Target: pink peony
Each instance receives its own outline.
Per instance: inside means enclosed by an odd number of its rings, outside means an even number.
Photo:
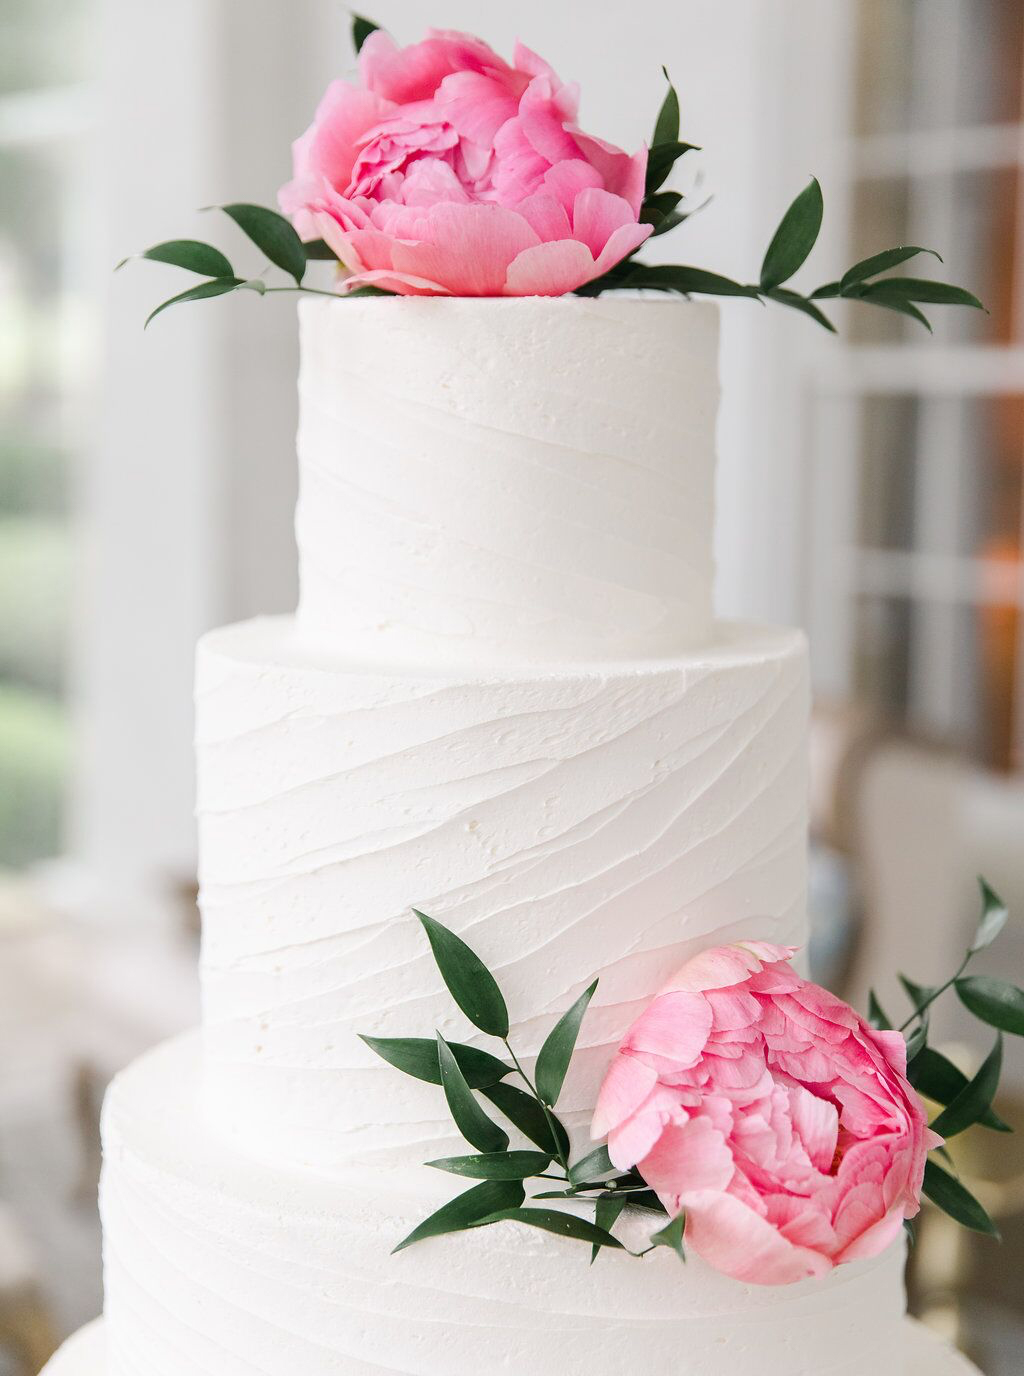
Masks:
[[[941,1140],[928,1130],[923,1105],[906,1079],[906,1047],[901,1033],[874,1031],[844,1002],[797,975],[788,963],[794,949],[750,942],[708,950],[685,964],[632,1026],[612,1063],[600,1092],[592,1127],[594,1139],[605,1137],[616,1168],[637,1168],[673,1217],[686,1210],[686,1241],[708,1264],[739,1280],[761,1284],[783,1284],[824,1273],[841,1263],[878,1254],[898,1235],[903,1220],[917,1214],[926,1153]]]
[[[370,34],[359,56],[363,86],[334,81],[320,104],[312,127],[294,144],[294,178],[280,192],[280,203],[304,239],[323,238],[351,273],[346,286],[375,285],[401,294],[512,295],[560,295],[596,278],[637,249],[652,229],[638,222],[645,182],[647,150],[631,156],[577,128],[578,89],[562,83],[547,63],[519,44],[511,67],[482,41],[462,33],[431,30],[423,42],[400,49],[383,30]]]

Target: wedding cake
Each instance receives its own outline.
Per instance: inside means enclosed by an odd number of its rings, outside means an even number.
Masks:
[[[582,1146],[599,1084],[624,1030],[686,957],[728,940],[805,944],[807,657],[799,632],[713,621],[712,542],[718,331],[717,307],[677,300],[568,298],[327,300],[302,304],[298,614],[217,630],[200,643],[197,678],[198,806],[202,879],[204,1029],[147,1054],[114,1082],[103,1114],[106,1318],[53,1359],[52,1376],[529,1376],[644,1372],[689,1376],[904,1376],[969,1369],[904,1318],[902,1245],[791,1286],[750,1286],[661,1249],[641,1262],[610,1252],[589,1268],[578,1244],[504,1223],[431,1240],[391,1256],[396,1241],[452,1193],[452,1181],[420,1163],[463,1150],[437,1086],[400,1077],[360,1040],[434,1029],[472,1045],[481,1038],[453,1007],[410,909],[421,907],[464,937],[502,979],[527,1065],[558,1014],[600,975],[559,1111]]]

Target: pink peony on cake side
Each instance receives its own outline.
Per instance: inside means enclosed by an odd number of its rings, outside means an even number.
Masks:
[[[824,1274],[837,1264],[880,1254],[919,1210],[926,1154],[942,1140],[929,1130],[923,1104],[907,1080],[907,1045],[901,1032],[874,1030],[842,1000],[800,977],[789,964],[793,949],[749,941],[703,952],[680,969],[629,1030],[601,1088],[592,1128],[594,1138],[608,1137],[610,1159],[619,1169],[637,1168],[673,1217],[686,1213],[685,1241],[705,1260],[729,1276],[757,1284],[782,1284]]]
[[[338,80],[330,86],[308,131],[294,144],[294,179],[281,191],[280,204],[305,240],[322,237],[350,272],[349,287],[372,285],[402,294],[505,295],[562,295],[600,276],[637,250],[654,228],[638,221],[645,190],[646,149],[631,156],[577,127],[579,87],[562,83],[548,63],[519,43],[510,66],[479,38],[433,29],[423,41],[401,49],[380,29],[368,37],[359,56],[363,86]]]

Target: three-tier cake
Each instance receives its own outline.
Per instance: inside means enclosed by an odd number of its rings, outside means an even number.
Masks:
[[[117,1079],[104,1111],[105,1320],[54,1360],[53,1376],[577,1376],[644,1370],[654,1376],[910,1376],[969,1369],[904,1319],[902,1249],[782,1288],[744,1285],[662,1249],[640,1262],[608,1253],[591,1268],[578,1244],[501,1224],[390,1253],[407,1230],[452,1193],[452,1181],[419,1163],[462,1150],[438,1088],[398,1076],[358,1039],[433,1030],[467,1043],[480,1039],[448,997],[410,908],[422,908],[462,935],[498,974],[514,1014],[516,1045],[535,1055],[554,1018],[598,975],[601,980],[559,1108],[582,1144],[600,1080],[625,1029],[667,976],[700,948],[747,937],[800,946],[805,940],[807,662],[799,632],[713,621],[712,548],[718,321],[716,308],[677,300],[555,298],[337,300],[302,304],[299,544],[302,594],[298,615],[227,627],[201,642],[196,680],[205,1027],[148,1055]]]

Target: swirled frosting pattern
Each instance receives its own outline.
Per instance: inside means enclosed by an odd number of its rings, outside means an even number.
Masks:
[[[672,654],[707,640],[711,625],[714,430],[718,404],[716,307],[669,300],[556,299],[444,300],[410,297],[397,300],[303,301],[297,530],[300,559],[300,628],[309,644],[399,664],[525,664]]]
[[[564,1102],[570,1121],[587,1118],[613,1047],[642,1005],[681,961],[708,942],[746,934],[798,945],[804,941],[806,660],[799,632],[723,626],[708,649],[671,661],[494,676],[399,674],[311,658],[283,618],[216,631],[200,647],[197,702],[204,995],[210,1112],[242,1147],[278,1159],[327,1163],[412,1163],[456,1145],[434,1095],[376,1060],[355,1035],[424,1035],[436,1028],[461,1041],[475,1038],[444,989],[411,905],[458,929],[497,973],[512,1011],[518,1050],[532,1055],[555,1019],[596,975],[602,979]]]

